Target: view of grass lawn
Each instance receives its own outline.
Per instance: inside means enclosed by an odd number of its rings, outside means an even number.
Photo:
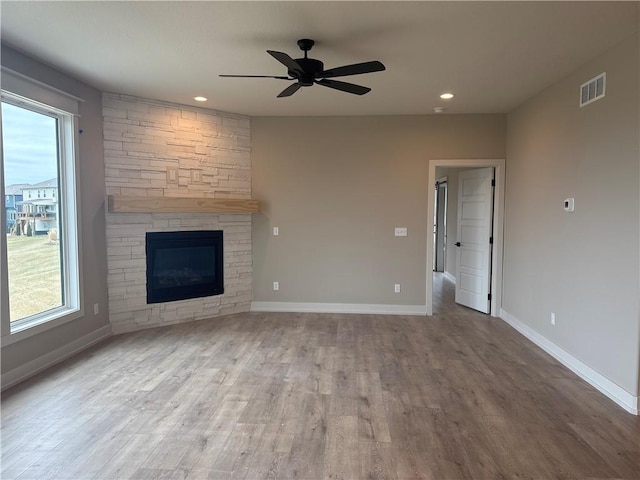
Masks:
[[[28,237],[24,236],[7,236],[7,244],[10,310],[10,317],[12,322],[62,305],[61,284],[60,245],[50,243],[47,236]]]

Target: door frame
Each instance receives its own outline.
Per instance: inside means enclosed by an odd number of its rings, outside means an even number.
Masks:
[[[448,180],[447,175],[436,180],[435,186],[434,205],[434,216],[435,220],[434,229],[435,240],[434,247],[434,271],[436,271],[438,262],[437,238],[439,233],[437,212],[436,210],[440,208],[440,202],[436,200],[435,196],[439,196],[439,189],[442,184],[446,190],[444,197],[443,225],[440,226],[444,228],[442,251],[444,257],[443,262],[444,267],[443,272],[446,271],[446,246],[447,234],[446,230],[447,224],[447,218],[446,220],[448,205]]]
[[[434,217],[435,199],[431,187],[436,182],[436,167],[450,168],[454,167],[473,168],[491,167],[495,168],[494,208],[492,270],[491,281],[491,303],[490,316],[499,317],[502,303],[503,255],[503,243],[505,175],[505,159],[434,159],[429,161],[428,176],[429,193],[427,200],[427,219],[431,223]],[[433,313],[433,256],[434,246],[433,234],[427,235],[426,256],[426,314],[430,317]]]

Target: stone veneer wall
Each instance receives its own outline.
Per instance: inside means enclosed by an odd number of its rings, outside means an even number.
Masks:
[[[193,214],[143,213],[127,214],[107,212],[108,285],[110,319],[114,333],[119,333],[249,311],[252,295],[252,269],[251,214]],[[106,195],[168,197],[251,198],[250,128],[249,118],[210,110],[149,100],[123,95],[104,93],[103,99]],[[224,247],[225,291],[223,295],[148,305],[146,300],[145,232],[174,231],[180,230],[224,230]],[[178,183],[167,182],[169,167],[178,169]]]

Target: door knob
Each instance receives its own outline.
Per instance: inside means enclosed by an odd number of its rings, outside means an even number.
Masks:
[[[461,243],[460,242],[456,242],[455,245],[455,246],[460,247],[461,245]]]

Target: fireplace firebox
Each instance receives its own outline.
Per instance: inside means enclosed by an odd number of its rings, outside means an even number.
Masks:
[[[224,294],[223,252],[223,231],[179,231],[177,232],[150,232],[146,234],[147,280],[147,304]]]

